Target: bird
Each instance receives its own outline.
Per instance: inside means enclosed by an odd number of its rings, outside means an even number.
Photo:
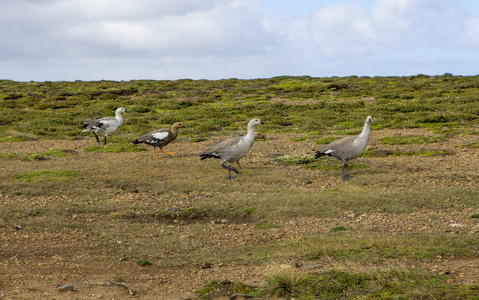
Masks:
[[[111,134],[116,131],[123,122],[122,113],[127,112],[125,108],[121,107],[116,110],[116,117],[96,117],[93,119],[85,120],[84,123],[82,132],[91,131],[94,135],[99,145],[100,141],[97,133],[104,135],[104,146],[107,142],[107,136]]]
[[[160,151],[170,156],[172,156],[175,154],[162,150],[162,148],[171,142],[175,140],[178,134],[178,129],[186,127],[181,122],[177,122],[172,125],[171,130],[163,128],[152,131],[144,135],[133,141],[134,144],[144,143],[154,147],[153,156],[156,160],[158,158],[156,155],[156,147],[160,147]]]
[[[367,116],[362,132],[358,135],[345,137],[334,141],[322,147],[315,153],[315,157],[318,158],[326,155],[334,157],[342,161],[342,180],[348,180],[352,177],[347,174],[347,165],[349,161],[362,155],[367,145],[370,135],[370,126],[372,122],[372,116]]]
[[[247,128],[247,135],[239,135],[222,140],[209,146],[200,156],[200,161],[209,158],[222,159],[221,165],[223,168],[228,169],[228,179],[232,179],[231,174],[231,170],[237,174],[241,174],[238,170],[232,166],[234,162],[238,163],[240,169],[239,160],[246,155],[254,143],[255,137],[254,127],[260,124],[264,124],[264,122],[257,118],[256,118],[249,121]]]
[[[255,132],[255,140],[260,140],[258,139],[266,140],[266,135],[259,132]]]

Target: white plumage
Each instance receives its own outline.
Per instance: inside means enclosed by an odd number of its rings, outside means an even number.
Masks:
[[[86,120],[84,124],[82,132],[90,131],[94,134],[97,141],[100,145],[99,137],[96,133],[104,135],[104,144],[108,143],[107,142],[107,136],[111,134],[116,131],[123,122],[122,112],[126,112],[126,108],[121,107],[116,110],[116,117],[95,117],[94,119]]]

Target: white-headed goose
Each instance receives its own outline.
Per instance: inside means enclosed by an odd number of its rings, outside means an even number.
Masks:
[[[126,112],[125,108],[121,107],[116,110],[116,117],[96,117],[92,119],[84,121],[84,124],[82,132],[90,131],[94,134],[97,141],[100,145],[100,141],[97,133],[104,135],[104,143],[106,146],[107,140],[107,136],[111,134],[117,130],[119,126],[123,123],[122,113]]]
[[[240,173],[236,168],[232,167],[233,162],[237,162],[239,166],[239,160],[246,155],[254,143],[255,137],[254,126],[265,123],[259,119],[253,119],[248,123],[247,130],[247,134],[243,136],[237,136],[226,139],[211,145],[200,155],[200,159],[203,160],[209,158],[221,159],[222,161],[221,166],[226,169],[228,169],[228,179],[231,179],[231,171],[232,171],[238,174]]]
[[[334,141],[327,145],[322,147],[316,152],[315,157],[318,158],[321,156],[326,155],[334,157],[342,161],[342,180],[349,180],[350,178],[347,173],[347,165],[349,160],[356,158],[362,155],[367,145],[369,139],[370,133],[370,126],[372,122],[372,116],[367,116],[362,132],[358,135],[345,137]]]
[[[175,140],[178,134],[178,129],[184,127],[183,123],[177,122],[172,126],[171,130],[162,128],[161,129],[157,129],[147,134],[140,137],[132,142],[135,144],[144,143],[154,147],[153,157],[156,159],[157,158],[156,153],[156,147],[160,147],[160,151],[170,156],[175,154],[162,150],[162,148],[171,142]]]

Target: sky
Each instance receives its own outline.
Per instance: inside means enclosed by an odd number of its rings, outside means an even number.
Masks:
[[[479,1],[473,0],[215,0],[0,0],[0,78],[18,81],[131,80],[221,79],[234,78],[244,79],[267,78],[284,75],[321,77],[344,76],[381,76],[440,75],[447,73],[466,76],[479,74]]]

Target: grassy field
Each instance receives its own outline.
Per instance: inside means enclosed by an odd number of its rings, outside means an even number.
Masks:
[[[0,81],[0,241],[0,293],[10,298],[62,297],[57,286],[74,282],[78,297],[92,299],[100,294],[120,298],[127,295],[127,291],[93,283],[107,279],[130,286],[138,297],[175,299],[229,297],[236,294],[261,298],[336,299],[479,299],[479,152],[479,77],[444,76],[314,78],[308,77],[281,77],[251,80],[104,81],[92,82],[26,82]],[[212,142],[229,135],[245,133],[248,119],[258,117],[266,123],[255,128],[266,135],[266,139],[256,141],[251,152],[242,160],[243,172],[231,181],[216,160],[199,161],[199,154]],[[349,164],[350,182],[340,181],[340,163],[329,158],[313,159],[314,149],[339,137],[360,132],[367,114],[373,116],[371,141],[364,155]],[[177,155],[152,159],[152,148],[130,142],[157,127],[169,128],[176,121],[184,122],[177,140],[165,149]],[[117,107],[125,107],[124,123],[105,145],[98,145],[91,133],[81,133],[82,121],[99,115],[113,116]]]

